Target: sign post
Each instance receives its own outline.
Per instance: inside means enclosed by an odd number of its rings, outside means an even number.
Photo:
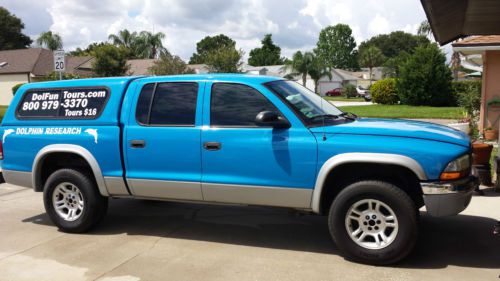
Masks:
[[[58,72],[59,74],[59,80],[62,80],[62,74],[65,70],[65,54],[64,50],[57,50],[53,52],[54,58],[54,71]]]

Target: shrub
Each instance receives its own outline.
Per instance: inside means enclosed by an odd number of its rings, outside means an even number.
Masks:
[[[347,83],[349,84],[345,84],[342,89],[342,92],[346,98],[352,98],[357,96],[357,94],[356,87],[354,85]]]
[[[12,94],[15,95],[17,91],[22,85],[27,84],[25,83],[21,83],[14,85],[12,88]]]
[[[375,103],[384,104],[397,104],[399,101],[399,97],[397,94],[396,79],[392,78],[385,78],[387,79],[380,80],[376,82],[371,86],[370,91],[372,98]]]
[[[452,78],[451,71],[446,64],[446,58],[443,52],[438,48],[436,44],[430,44],[417,47],[415,51],[400,67],[400,74],[397,83],[397,89],[400,99],[403,104],[419,106],[423,105],[432,106],[447,106],[452,105],[455,101],[451,89],[451,82]]]
[[[452,93],[454,100],[454,106],[463,106],[460,104],[461,96],[466,93],[469,93],[471,89],[475,89],[472,93],[476,95],[477,95],[479,99],[481,96],[481,92],[482,82],[479,80],[472,80],[468,81],[453,81],[452,84]]]

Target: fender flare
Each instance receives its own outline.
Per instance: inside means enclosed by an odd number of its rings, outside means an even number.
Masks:
[[[46,146],[39,151],[35,157],[32,168],[32,177],[33,189],[36,191],[40,191],[44,188],[41,185],[41,167],[40,163],[49,155],[53,153],[72,153],[81,156],[90,166],[95,178],[100,194],[104,196],[109,196],[102,172],[96,159],[88,150],[81,146],[69,144],[55,144]]]
[[[320,209],[321,197],[325,181],[330,172],[336,167],[344,164],[353,163],[369,163],[388,164],[401,166],[407,168],[415,173],[419,180],[428,180],[424,170],[418,162],[411,158],[406,156],[396,154],[376,153],[344,153],[332,157],[325,162],[319,171],[313,192],[311,207],[314,213],[320,213]]]

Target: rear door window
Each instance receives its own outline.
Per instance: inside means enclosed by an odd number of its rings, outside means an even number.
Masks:
[[[102,112],[110,95],[109,88],[97,87],[95,88],[77,88],[28,90],[23,96],[17,108],[17,117],[20,119],[96,119]]]
[[[136,114],[137,122],[144,125],[159,126],[195,126],[196,107],[198,91],[198,84],[190,82],[166,82],[168,83],[149,84],[145,85],[141,91],[137,105]]]

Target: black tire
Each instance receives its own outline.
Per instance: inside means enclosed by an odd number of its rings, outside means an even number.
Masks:
[[[47,213],[55,225],[64,232],[75,233],[81,233],[89,230],[100,222],[106,214],[108,203],[107,197],[102,196],[99,192],[97,187],[91,177],[84,174],[79,171],[71,169],[60,169],[51,174],[47,180],[44,187],[44,205]],[[65,219],[57,213],[53,205],[52,198],[57,186],[63,183],[68,183],[77,187],[80,191],[83,198],[84,206],[77,219],[70,221]]]
[[[330,209],[328,220],[330,233],[336,245],[347,258],[358,262],[379,265],[392,264],[406,257],[413,249],[417,239],[418,232],[416,207],[412,199],[401,189],[389,183],[380,181],[359,181],[348,186],[340,192],[333,202]],[[380,249],[371,249],[358,245],[350,236],[347,229],[347,225],[351,226],[351,224],[346,222],[346,216],[351,206],[365,199],[373,199],[383,203],[391,208],[397,219],[398,229],[391,243]],[[364,214],[359,221],[364,221]],[[392,229],[388,227],[388,232]]]

